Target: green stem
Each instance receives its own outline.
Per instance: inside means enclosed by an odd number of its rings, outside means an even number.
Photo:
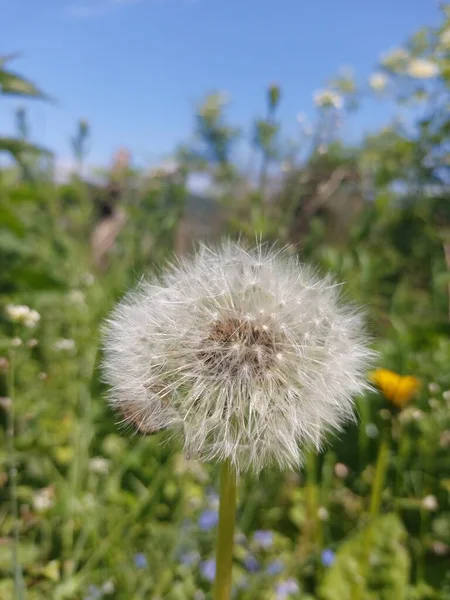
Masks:
[[[10,397],[10,405],[7,409],[7,442],[9,461],[10,495],[11,511],[13,522],[13,535],[12,558],[14,577],[14,592],[16,600],[21,600],[24,596],[22,573],[18,555],[19,547],[19,521],[17,491],[17,469],[15,451],[14,410],[15,406],[15,357],[13,352],[9,353],[9,366],[8,389]]]
[[[363,541],[360,584],[358,584],[351,597],[355,600],[362,600],[366,589],[370,563],[370,550],[372,542],[374,522],[380,512],[382,496],[388,466],[389,452],[389,442],[388,431],[387,427],[383,433],[378,452],[374,478],[371,491],[369,510],[369,519]]]
[[[236,472],[228,459],[222,463],[220,473],[220,502],[219,513],[218,536],[216,556],[216,574],[214,600],[229,600],[231,595],[233,546],[236,505]]]
[[[371,521],[378,516],[380,509],[384,483],[388,464],[389,448],[387,435],[384,435],[381,441],[378,453],[374,480],[371,493],[369,513]]]

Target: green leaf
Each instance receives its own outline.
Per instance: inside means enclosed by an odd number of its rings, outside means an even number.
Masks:
[[[49,99],[49,97],[30,81],[13,72],[4,69],[0,67],[0,93],[4,95],[8,95],[32,97],[44,99]]]
[[[326,573],[319,592],[319,599],[324,600],[334,600],[338,598],[354,598],[359,586],[363,585],[363,593],[359,596],[365,600],[405,600],[408,586],[410,563],[409,555],[405,547],[406,530],[398,517],[394,514],[389,514],[375,520],[372,524],[363,529],[342,545],[336,555],[335,561]],[[368,561],[365,560],[364,548],[368,540],[370,543]]]

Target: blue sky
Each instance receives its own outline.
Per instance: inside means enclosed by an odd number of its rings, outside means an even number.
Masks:
[[[368,76],[382,53],[400,44],[420,26],[437,24],[439,19],[438,1],[432,0],[257,0],[0,0],[1,28],[0,54],[18,51],[23,53],[13,66],[16,70],[32,79],[58,100],[56,105],[28,102],[33,138],[56,151],[60,157],[70,158],[69,140],[78,118],[86,117],[92,125],[92,146],[88,161],[96,164],[105,163],[119,145],[130,147],[136,163],[155,162],[169,154],[178,143],[188,138],[192,131],[194,106],[205,93],[218,89],[228,91],[232,101],[228,112],[231,120],[247,128],[254,115],[264,113],[264,90],[272,80],[282,85],[283,95],[280,116],[287,132],[295,130],[298,111],[313,115],[312,94],[343,66],[352,66],[360,79]],[[372,104],[351,120],[346,135],[355,137],[386,119],[386,108]],[[13,110],[19,101],[1,100],[0,132],[11,131]]]

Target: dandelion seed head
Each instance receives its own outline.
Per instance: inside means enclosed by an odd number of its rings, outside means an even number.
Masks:
[[[116,307],[105,328],[104,376],[110,387],[111,404],[122,416],[125,423],[144,433],[151,433],[170,426],[184,433],[185,454],[206,460],[230,460],[240,472],[252,469],[256,472],[272,463],[282,467],[297,467],[301,461],[301,450],[304,445],[319,447],[326,432],[340,428],[353,414],[353,397],[366,388],[365,374],[371,354],[367,346],[360,313],[341,302],[339,288],[330,277],[320,278],[286,249],[278,250],[264,246],[251,249],[225,241],[217,250],[201,247],[193,259],[181,259],[158,278],[142,283]]]

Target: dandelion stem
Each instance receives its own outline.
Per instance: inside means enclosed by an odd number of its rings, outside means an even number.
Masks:
[[[216,556],[216,572],[214,600],[229,600],[231,593],[233,544],[236,507],[236,472],[228,459],[221,464],[220,479],[220,502],[219,513],[218,536]]]

